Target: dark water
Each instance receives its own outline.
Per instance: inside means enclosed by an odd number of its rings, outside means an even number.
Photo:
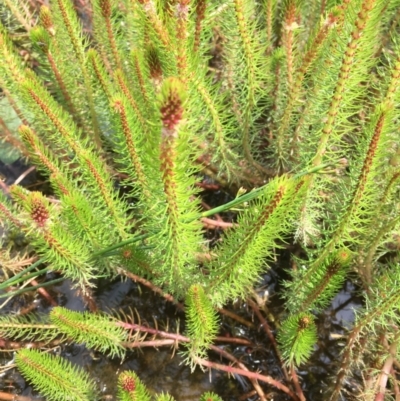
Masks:
[[[170,346],[156,349],[148,347],[128,351],[124,360],[112,359],[78,344],[72,344],[53,349],[55,353],[84,368],[96,382],[102,400],[116,400],[118,374],[125,370],[134,370],[153,394],[168,392],[178,401],[198,400],[204,391],[213,391],[221,396],[224,401],[257,400],[257,395],[246,397],[253,389],[249,380],[240,376],[230,376],[226,373],[214,370],[202,371],[199,367],[193,372],[184,363],[181,354],[182,348],[177,350]],[[354,311],[362,302],[354,296],[356,288],[348,281],[327,310],[318,316],[319,339],[313,356],[309,362],[298,370],[299,378],[307,400],[314,401],[324,399],[324,395],[333,377],[341,348],[345,342],[346,327],[350,326],[354,319]],[[126,279],[119,278],[113,281],[99,281],[93,297],[99,310],[117,312],[121,315],[126,314],[139,323],[136,315],[140,315],[140,323],[174,333],[185,333],[184,314],[175,307],[148,289]],[[285,382],[283,373],[272,346],[248,305],[241,301],[226,307],[255,325],[252,329],[225,316],[221,316],[220,336],[244,338],[249,341],[249,345],[233,345],[229,343],[216,343],[220,347],[229,352],[246,365],[249,370],[271,376],[278,381]],[[268,308],[277,321],[284,318],[284,305],[280,296],[282,279],[288,279],[284,272],[289,266],[289,252],[284,252],[277,263],[262,277],[257,287],[258,296],[268,296]],[[13,360],[13,352],[1,352],[0,357],[0,391],[26,395],[37,395],[14,368],[9,369]],[[0,309],[0,315],[20,313],[32,308],[37,313],[48,314],[51,308],[47,301],[37,295],[28,293],[12,300]],[[48,290],[57,304],[76,311],[83,311],[88,309],[84,299],[73,289],[70,281],[66,280],[61,284]],[[29,167],[20,162],[10,165],[0,164],[0,172],[7,176],[7,185],[11,183]],[[220,190],[209,193],[205,192],[203,199],[212,207],[231,200],[231,195]],[[266,396],[276,401],[285,401],[291,399],[283,393],[262,383]],[[217,241],[222,232],[210,229],[206,234],[209,241]],[[33,173],[23,184],[27,186],[37,184],[39,178]],[[215,362],[230,364],[210,351],[209,358]],[[357,392],[357,381],[348,384],[349,392]],[[234,219],[233,214],[223,218],[230,221]],[[271,328],[276,335],[276,327],[271,322]]]
[[[54,351],[73,363],[83,367],[95,379],[103,400],[116,400],[118,374],[125,370],[134,370],[148,387],[150,393],[168,392],[178,401],[198,400],[204,391],[214,391],[226,401],[246,399],[256,400],[257,396],[240,398],[252,390],[251,384],[246,378],[228,376],[226,373],[214,370],[204,372],[198,368],[192,373],[184,363],[180,351],[169,347],[135,349],[128,351],[124,360],[106,358],[99,353],[88,349],[83,345],[72,344],[58,348]],[[298,372],[307,400],[321,400],[329,384],[341,347],[344,343],[345,328],[354,318],[354,309],[359,304],[359,300],[350,298],[355,289],[348,281],[341,292],[335,297],[330,308],[318,317],[318,322],[320,337],[313,356],[309,363],[300,368]],[[99,283],[99,288],[95,296],[97,305],[103,310],[122,310],[128,314],[135,308],[141,319],[141,323],[154,327],[156,321],[159,329],[184,333],[184,315],[172,305],[159,297],[149,290],[127,280],[118,279],[111,283]],[[258,371],[271,376],[280,381],[284,381],[283,373],[264,331],[258,329],[257,320],[254,328],[248,328],[229,318],[222,316],[220,335],[245,338],[250,341],[251,345],[218,344],[245,364],[252,371]],[[59,304],[73,310],[83,311],[86,307],[84,301],[72,288],[67,280],[59,286],[53,288],[50,292]],[[274,269],[263,277],[261,293],[268,291],[270,298],[269,310],[278,318],[284,311],[282,303],[275,291],[279,288],[279,276]],[[25,395],[35,394],[14,368],[0,376],[0,390],[14,392]],[[32,299],[29,295],[15,300],[1,311],[1,313],[14,313],[26,307],[29,303],[36,302],[38,312],[48,313],[50,308],[45,301]],[[245,302],[227,306],[236,313],[251,321],[253,316]],[[288,396],[275,389],[262,384],[264,391],[274,399],[279,401],[290,400]],[[4,367],[13,356],[9,353],[2,353],[1,362]],[[210,359],[220,363],[230,363],[220,359],[217,355],[210,353]]]

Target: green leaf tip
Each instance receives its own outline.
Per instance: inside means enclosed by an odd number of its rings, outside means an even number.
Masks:
[[[218,318],[210,300],[206,295],[202,286],[195,284],[190,287],[186,299],[187,333],[191,341],[190,344],[189,356],[192,360],[196,357],[201,357],[205,355],[207,349],[214,339],[218,331]]]
[[[50,314],[50,321],[57,326],[60,331],[78,343],[84,343],[89,347],[93,348],[102,352],[107,352],[111,357],[115,356],[124,357],[125,350],[122,345],[125,340],[126,334],[124,330],[117,325],[117,321],[110,316],[103,314],[92,314],[88,312],[76,312],[68,310],[62,307],[55,307]]]
[[[47,31],[42,27],[39,26],[34,28],[30,31],[30,36],[33,43],[39,48],[46,52],[49,50],[51,39],[49,32]]]
[[[41,24],[51,36],[54,36],[56,32],[55,29],[53,22],[53,18],[49,8],[48,7],[43,5],[40,9],[39,19]]]
[[[211,392],[206,392],[201,396],[200,401],[222,401],[222,398],[215,394]]]
[[[317,329],[312,315],[308,313],[299,313],[299,314],[291,316],[284,322],[278,335],[278,340],[284,361],[288,365],[293,365],[298,366],[307,361],[313,351],[317,338]]]
[[[97,398],[94,384],[86,372],[60,357],[48,354],[32,349],[21,349],[17,352],[16,363],[18,368],[24,377],[32,383],[35,389],[45,396],[48,401],[95,401]]]

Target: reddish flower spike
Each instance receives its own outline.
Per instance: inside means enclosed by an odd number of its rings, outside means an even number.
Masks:
[[[176,129],[176,126],[179,124],[183,117],[184,108],[183,105],[184,102],[183,87],[182,83],[177,79],[173,78],[169,78],[164,84],[163,91],[163,96],[160,108],[161,115],[161,119],[164,127],[171,131]]]
[[[133,378],[129,376],[125,376],[122,381],[122,387],[124,391],[131,392],[135,391],[136,385],[135,387],[135,382]]]
[[[32,201],[31,217],[36,223],[39,227],[44,227],[46,223],[49,218],[49,212],[46,206],[40,198],[35,197]]]

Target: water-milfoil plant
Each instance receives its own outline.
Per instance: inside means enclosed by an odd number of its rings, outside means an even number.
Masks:
[[[293,241],[299,250],[283,288],[286,310],[278,337],[283,364],[293,370],[312,356],[318,333],[315,316],[326,308],[346,280],[354,280],[361,288],[366,301],[349,331],[334,385],[329,387],[329,398],[337,400],[354,366],[368,365],[372,350],[381,356],[381,384],[395,357],[386,355],[385,346],[396,347],[399,341],[398,330],[399,196],[399,153],[400,61],[398,0],[284,1],[146,0],[91,0],[89,33],[83,29],[71,0],[54,0],[30,13],[23,0],[5,1],[13,20],[0,28],[0,82],[8,108],[13,108],[20,122],[18,131],[1,115],[1,135],[48,178],[52,190],[33,192],[16,185],[0,196],[0,217],[9,230],[23,234],[29,239],[31,253],[42,263],[8,278],[2,289],[53,269],[69,280],[88,298],[99,278],[130,277],[146,283],[170,300],[185,300],[187,337],[181,337],[186,361],[193,367],[203,362],[218,333],[218,308],[235,299],[245,299],[285,242]],[[86,311],[84,315],[55,307],[48,319],[34,315],[24,320],[2,319],[2,335],[7,338],[76,341],[112,356],[122,357],[128,344],[123,322]],[[201,182],[205,175],[220,183],[236,199],[208,211],[202,211]],[[237,218],[213,245],[204,236],[204,220],[226,209],[237,213]],[[120,399],[133,399],[141,387],[135,374],[127,373],[120,376]],[[17,361],[20,369],[45,395],[53,394],[42,386],[49,371],[36,379],[27,356],[22,351]],[[27,31],[33,63],[26,64],[19,56],[14,26]],[[366,369],[366,395],[378,374]],[[218,399],[210,393],[201,399]],[[41,363],[52,364],[46,355]],[[367,334],[380,332],[379,339]],[[303,398],[299,385],[296,397]],[[149,399],[145,389],[140,397]],[[359,344],[357,355],[351,350]]]

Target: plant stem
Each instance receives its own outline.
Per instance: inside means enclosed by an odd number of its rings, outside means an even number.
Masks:
[[[50,286],[62,281],[66,279],[64,278],[60,278],[48,282],[33,286],[15,291],[2,294],[0,294],[0,299],[2,298],[6,298],[20,295],[20,294],[38,289],[39,288]]]
[[[300,401],[299,397],[294,393],[286,386],[269,376],[263,375],[258,373],[245,371],[242,369],[224,365],[206,360],[200,358],[196,358],[195,361],[200,365],[207,367],[224,371],[232,374],[234,373],[250,378],[265,382],[273,386],[289,395],[292,399],[296,401]]]

